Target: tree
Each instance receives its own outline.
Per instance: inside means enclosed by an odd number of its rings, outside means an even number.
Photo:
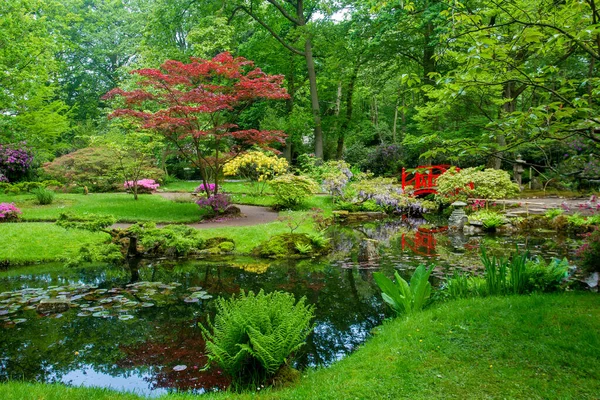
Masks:
[[[281,2],[276,0],[266,0],[266,2],[274,7],[277,11],[294,29],[298,29],[303,40],[303,49],[295,47],[293,43],[285,39],[282,34],[277,33],[273,27],[267,23],[266,18],[262,17],[259,13],[264,2],[258,1],[250,0],[248,4],[237,5],[232,11],[230,20],[232,19],[238,11],[244,12],[264,28],[282,45],[293,54],[301,56],[305,59],[309,82],[311,103],[314,123],[315,157],[323,159],[323,135],[321,119],[321,112],[317,87],[317,80],[315,64],[313,56],[313,46],[310,32],[307,29],[307,23],[316,9],[316,5],[312,4],[305,4],[304,0],[285,0]]]
[[[256,101],[271,99],[285,99],[289,97],[282,85],[283,77],[279,75],[267,75],[258,68],[254,68],[254,63],[242,57],[234,57],[226,51],[209,60],[194,58],[187,64],[177,61],[169,60],[162,64],[160,69],[141,69],[132,72],[140,77],[138,84],[139,89],[128,91],[118,88],[111,90],[104,98],[121,97],[128,108],[116,109],[109,117],[127,117],[139,122],[139,128],[157,132],[176,147],[183,157],[199,170],[208,196],[217,194],[219,178],[223,165],[251,146],[265,147],[274,142],[283,142],[283,132],[252,129],[240,129],[236,123],[240,113]],[[212,178],[216,186],[214,193],[209,191],[208,181]]]

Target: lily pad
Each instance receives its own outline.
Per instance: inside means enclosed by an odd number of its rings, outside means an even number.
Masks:
[[[79,317],[88,317],[92,314],[88,312],[81,312],[76,315]]]
[[[184,297],[184,302],[187,303],[198,303],[199,301],[199,299],[198,298],[186,297],[185,299]]]
[[[110,313],[107,311],[99,311],[101,312],[96,312],[91,315],[94,317],[106,317],[110,316]]]
[[[145,302],[140,305],[145,308],[153,307],[156,304],[148,302]]]
[[[187,369],[187,366],[185,365],[178,365],[174,367],[173,366],[173,371],[174,371],[178,372],[183,371]]]
[[[124,320],[122,321],[134,319],[134,316],[133,315],[123,314],[125,315],[121,315],[117,318],[120,320]]]
[[[27,319],[21,318],[19,319],[14,319],[12,322],[15,324],[19,324],[23,323],[27,321]]]

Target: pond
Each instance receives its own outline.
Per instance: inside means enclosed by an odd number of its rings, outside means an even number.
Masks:
[[[240,291],[281,290],[293,293],[298,298],[304,295],[316,308],[315,329],[297,359],[297,368],[329,364],[344,357],[362,344],[389,313],[372,278],[373,271],[381,270],[390,276],[397,270],[406,277],[419,263],[436,263],[433,282],[436,286],[455,269],[477,271],[480,264],[478,256],[479,245],[483,244],[493,253],[501,255],[526,246],[532,254],[563,258],[578,245],[574,239],[549,235],[525,236],[480,235],[476,236],[453,235],[434,228],[417,227],[422,221],[407,220],[364,224],[351,227],[337,227],[330,232],[333,252],[326,260],[274,261],[240,257],[230,257],[208,260],[167,261],[134,263],[128,267],[95,265],[66,269],[61,265],[45,264],[13,269],[0,273],[0,380],[13,379],[43,382],[60,382],[77,386],[96,386],[154,396],[173,391],[192,391],[198,393],[226,388],[229,382],[220,370],[201,371],[207,361],[203,354],[204,342],[199,327],[213,311],[213,299],[218,296],[229,296]],[[46,296],[71,299],[71,308],[63,312],[44,315],[36,313],[34,305]]]

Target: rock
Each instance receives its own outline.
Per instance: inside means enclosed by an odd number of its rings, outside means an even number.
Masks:
[[[232,206],[227,207],[223,213],[220,215],[225,216],[237,216],[241,215],[241,211],[240,208],[234,205],[230,205]]]
[[[39,313],[61,313],[66,311],[70,309],[71,304],[69,300],[63,299],[42,299],[35,309]]]

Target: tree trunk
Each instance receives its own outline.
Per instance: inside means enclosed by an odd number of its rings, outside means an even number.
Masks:
[[[516,110],[516,101],[514,89],[514,82],[506,82],[503,87],[503,97],[506,101],[502,107],[502,113],[506,114],[510,114]],[[488,167],[496,169],[500,169],[502,161],[503,153],[502,151],[498,151],[489,157],[488,162]],[[506,146],[506,136],[501,133],[496,136],[496,143],[499,148],[502,148]]]
[[[310,89],[310,93],[313,117],[315,126],[314,127],[315,157],[323,160],[323,137],[319,102],[316,77],[315,66],[312,53],[312,47],[310,38],[306,38],[305,47],[305,57],[307,66]]]
[[[346,115],[341,127],[338,137],[336,153],[336,159],[342,159],[343,155],[345,136],[345,134],[349,127],[352,119],[353,111],[353,103],[352,101],[355,84],[361,64],[358,60],[353,69],[349,80],[348,89],[346,96]]]
[[[290,53],[290,69],[288,77],[288,93],[290,97],[286,101],[286,110],[288,117],[292,114],[294,105],[295,87],[295,66],[294,59],[295,55],[292,53]],[[292,160],[292,138],[289,133],[285,140],[285,145],[283,151],[283,155],[286,160],[291,164]]]

